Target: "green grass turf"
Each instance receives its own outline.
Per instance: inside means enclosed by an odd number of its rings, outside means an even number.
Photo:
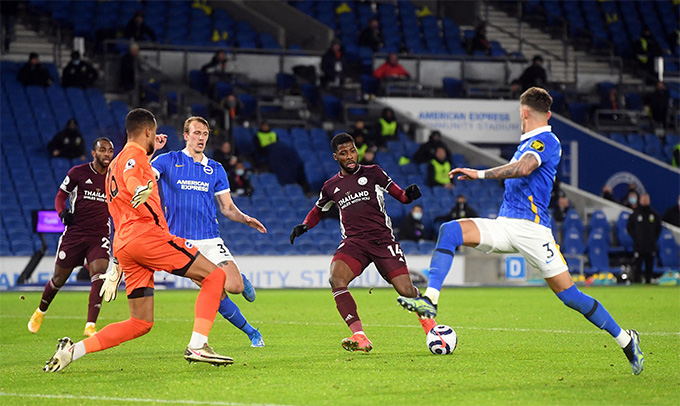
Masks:
[[[339,343],[350,332],[337,313],[330,290],[261,290],[253,304],[234,298],[253,325],[261,329],[267,347],[250,348],[248,338],[218,315],[209,340],[215,350],[235,358],[235,365],[219,368],[204,364],[189,364],[181,358],[191,332],[196,291],[157,291],[156,296],[156,322],[150,334],[115,348],[85,356],[60,373],[46,374],[40,369],[55,350],[56,339],[65,335],[80,340],[86,316],[87,292],[62,292],[57,296],[38,334],[30,334],[25,325],[39,301],[40,293],[7,292],[0,294],[0,404],[147,404],[151,403],[317,405],[490,404],[622,404],[678,404],[680,400],[680,288],[648,287],[592,287],[584,290],[602,303],[622,326],[639,330],[646,359],[645,372],[633,377],[627,360],[612,338],[586,321],[581,315],[565,307],[547,288],[469,288],[447,289],[442,292],[438,323],[452,325],[459,335],[458,349],[450,356],[432,356],[425,346],[425,336],[415,316],[398,307],[393,289],[353,289],[365,330],[375,346],[370,354],[345,352]],[[124,294],[113,303],[103,305],[99,326],[129,317]]]

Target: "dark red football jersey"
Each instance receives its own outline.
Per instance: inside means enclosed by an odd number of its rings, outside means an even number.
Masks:
[[[394,240],[391,220],[387,214],[385,207],[384,193],[392,183],[392,179],[378,165],[360,165],[355,173],[343,176],[340,172],[325,182],[321,190],[319,199],[315,205],[323,211],[328,211],[333,203],[337,203],[340,213],[340,225],[343,238],[358,237],[370,240]]]
[[[78,165],[71,168],[59,188],[69,194],[71,210],[74,214],[74,220],[72,225],[68,226],[66,231],[69,235],[84,233],[101,235],[109,238],[110,232],[110,220],[105,191],[105,174],[100,174],[95,170],[92,162]]]

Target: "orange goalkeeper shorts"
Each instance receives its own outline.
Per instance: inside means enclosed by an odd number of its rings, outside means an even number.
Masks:
[[[198,249],[186,240],[168,233],[152,233],[147,232],[124,246],[114,254],[124,272],[127,296],[129,296],[135,289],[154,288],[154,271],[165,271],[176,275],[183,276],[192,264],[198,255]]]

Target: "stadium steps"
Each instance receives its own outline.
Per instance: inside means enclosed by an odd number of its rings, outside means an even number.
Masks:
[[[561,40],[552,38],[548,33],[523,23],[522,30],[524,38],[522,53],[530,60],[535,55],[542,55],[546,62],[545,66],[549,73],[549,80],[555,82],[562,82],[569,83],[573,82],[575,77],[574,66],[574,61],[578,59],[578,67],[579,73],[595,73],[610,72],[611,68],[607,63],[597,61],[594,56],[582,51],[576,50],[571,44],[567,48],[567,57],[570,64],[566,64],[563,58],[564,49]],[[488,1],[484,1],[488,9],[488,18],[487,37],[499,41],[503,47],[511,52],[518,49],[518,39],[507,33],[517,33],[519,22],[517,18],[510,16],[504,11],[497,9],[495,5]],[[623,84],[642,84],[641,79],[629,74],[623,74]]]
[[[56,45],[50,42],[47,38],[40,36],[37,32],[18,22],[15,24],[15,40],[11,42],[9,52],[3,55],[3,60],[25,63],[28,59],[30,53],[35,52],[39,54],[41,63],[55,63],[59,70],[70,61],[71,48],[62,44]],[[55,61],[55,51],[58,49],[61,53],[61,58]]]

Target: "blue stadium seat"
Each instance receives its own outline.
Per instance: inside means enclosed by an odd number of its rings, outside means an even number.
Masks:
[[[322,102],[326,118],[332,120],[337,120],[341,118],[342,106],[340,99],[338,97],[331,95],[323,95],[322,98]]]
[[[661,271],[671,270],[676,271],[680,270],[680,249],[674,238],[673,233],[666,229],[663,229],[662,233],[658,240],[659,252],[659,257],[662,267]]]
[[[563,254],[574,255],[580,255],[584,254],[585,250],[585,245],[583,241],[583,236],[582,231],[575,228],[570,228],[565,230],[563,239],[562,250]]]
[[[574,229],[578,230],[579,233],[584,233],[585,227],[577,211],[572,209],[569,209],[566,216],[562,226],[563,230]]]
[[[615,232],[617,239],[619,245],[623,247],[625,251],[630,253],[633,252],[633,242],[632,238],[628,232],[626,228],[627,222],[630,216],[629,212],[622,211],[619,216],[615,224]]]
[[[589,274],[610,272],[615,273],[620,273],[620,269],[614,269],[609,266],[609,243],[605,234],[597,230],[589,235],[587,246],[587,252],[590,264],[590,268],[587,273]]]
[[[588,224],[588,231],[591,233],[597,230],[604,234],[608,242],[610,241],[609,237],[611,230],[611,226],[604,212],[600,210],[597,210],[592,213],[590,220]]]

